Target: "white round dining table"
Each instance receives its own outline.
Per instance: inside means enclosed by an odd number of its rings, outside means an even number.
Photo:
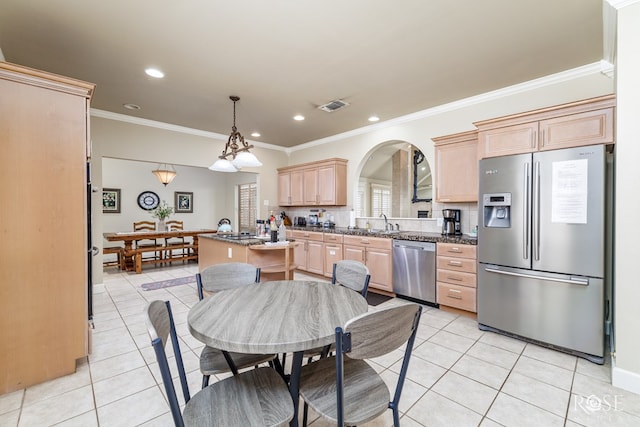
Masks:
[[[291,280],[265,282],[219,292],[196,303],[190,310],[188,316],[188,327],[194,337],[208,346],[232,352],[263,354],[293,353],[291,376],[289,386],[294,404],[295,413],[290,425],[297,426],[299,378],[304,351],[329,345],[335,341],[335,328],[343,325],[350,319],[366,312],[368,307],[366,299],[353,290],[326,282]]]

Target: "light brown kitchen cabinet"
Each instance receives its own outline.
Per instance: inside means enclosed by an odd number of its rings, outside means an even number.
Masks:
[[[280,206],[346,206],[346,170],[347,160],[334,158],[315,162],[307,163],[278,169],[278,200]]]
[[[477,247],[474,245],[465,245],[446,243],[437,243],[437,256],[436,260],[437,278],[437,300],[438,304],[476,313],[476,304],[477,296],[476,292],[477,284]]]
[[[615,95],[609,95],[542,109],[474,123],[478,130],[478,157],[483,158],[525,153],[598,144],[614,144],[614,138],[613,132],[614,120]]]
[[[392,239],[361,236],[349,235],[343,236],[343,256],[345,260],[355,260],[364,263],[368,268],[371,276],[369,286],[370,290],[379,290],[385,293],[393,293],[392,278]]]
[[[322,275],[324,274],[324,257],[323,232],[316,232],[297,230],[291,230],[291,238],[295,241],[301,243],[294,248],[294,262],[299,270]]]
[[[324,275],[327,277],[332,277],[333,273],[333,265],[339,261],[343,260],[343,234],[325,233],[323,238],[324,246]]]
[[[278,172],[278,204],[281,206],[289,206],[302,205],[303,203],[304,191],[303,184],[304,186],[303,171],[299,170],[293,170],[289,171]]]
[[[2,346],[0,353],[0,395],[75,372],[77,359],[84,357],[90,352],[90,332],[88,314],[88,290],[87,161],[90,154],[89,131],[89,104],[94,88],[92,84],[0,61],[0,191],[2,202],[0,230],[4,244],[0,248],[0,335]]]
[[[435,198],[437,202],[478,202],[478,163],[477,130],[440,137],[433,138],[435,154],[435,177],[434,181],[435,187]]]

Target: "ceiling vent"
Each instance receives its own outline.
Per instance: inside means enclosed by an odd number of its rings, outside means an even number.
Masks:
[[[318,108],[326,112],[333,112],[349,105],[347,102],[340,100],[334,100],[326,104],[319,106]]]

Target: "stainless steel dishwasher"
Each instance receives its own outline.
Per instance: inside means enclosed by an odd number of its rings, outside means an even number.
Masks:
[[[393,290],[397,295],[404,296],[429,303],[436,306],[436,244],[429,242],[423,242],[404,240],[393,240]]]

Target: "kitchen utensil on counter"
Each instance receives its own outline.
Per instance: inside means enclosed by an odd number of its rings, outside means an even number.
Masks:
[[[230,232],[232,231],[231,222],[228,218],[222,218],[218,223],[218,232]]]
[[[461,234],[460,219],[460,209],[442,209],[443,217],[443,222],[442,235],[452,235]]]
[[[285,226],[291,226],[292,224],[290,219],[283,210],[280,215],[281,215],[282,220]]]

